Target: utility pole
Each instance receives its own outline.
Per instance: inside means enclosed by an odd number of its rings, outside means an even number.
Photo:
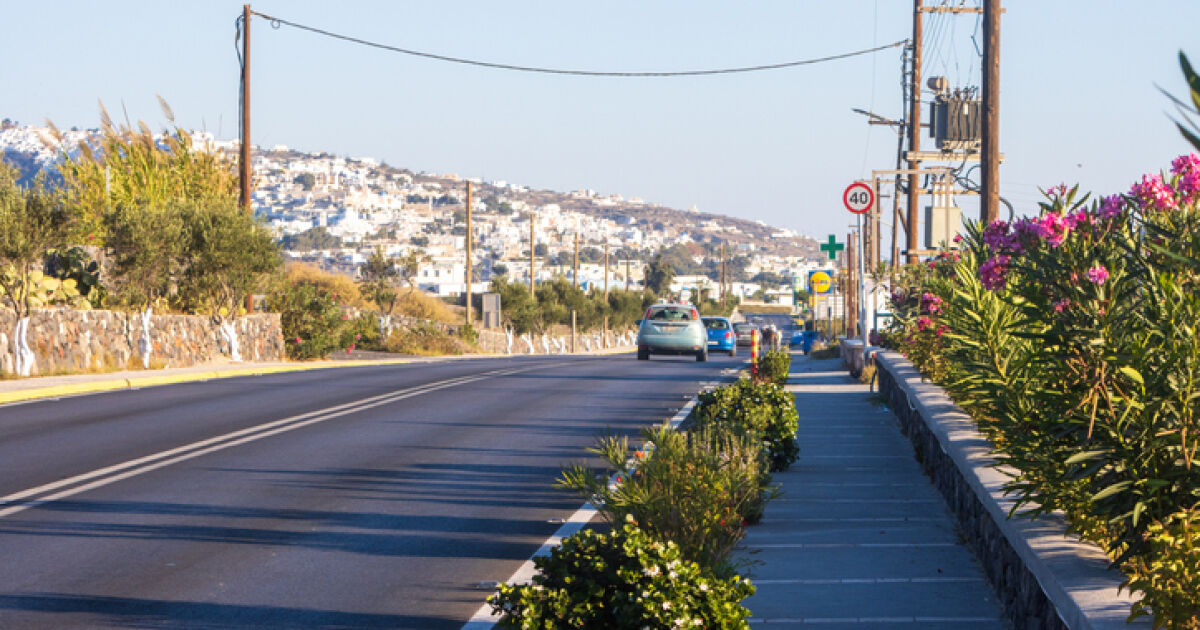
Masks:
[[[251,203],[250,144],[250,29],[251,13],[249,4],[244,4],[242,21],[243,39],[241,85],[242,89],[241,100],[241,127],[239,172],[240,184],[240,200],[244,210],[248,214],[252,213]]]
[[[625,264],[626,269],[625,282],[625,289],[626,291],[630,290],[631,284],[631,259],[626,257]]]
[[[609,244],[606,240],[604,247],[604,292],[605,302],[607,303],[609,292]]]
[[[472,185],[470,181],[466,182],[466,230],[465,245],[466,259],[465,282],[466,308],[465,319],[466,325],[470,326],[472,322],[472,202]]]
[[[573,288],[578,288],[578,272],[579,250],[579,236],[577,231],[574,236],[573,267]]]
[[[914,155],[920,148],[921,112],[921,85],[923,34],[922,29],[923,16],[922,14],[923,0],[914,0],[913,23],[913,61],[911,81],[910,111],[908,124],[909,140],[909,149]],[[920,166],[919,159],[909,159],[908,168],[914,170],[909,176],[907,202],[907,263],[912,264],[917,263],[919,211],[919,175],[915,172]]]
[[[725,244],[722,242],[720,250],[720,268],[719,272],[720,288],[719,296],[722,307],[724,307],[726,303],[726,261]]]
[[[529,290],[530,296],[536,303],[535,284],[534,278],[535,270],[535,251],[536,247],[535,240],[535,232],[536,216],[531,210],[530,215],[530,260],[529,283]]]
[[[998,218],[999,186],[998,172],[999,156],[998,148],[999,132],[999,59],[1001,4],[1000,0],[984,0],[982,21],[984,34],[982,69],[982,134],[981,221],[986,226]]]

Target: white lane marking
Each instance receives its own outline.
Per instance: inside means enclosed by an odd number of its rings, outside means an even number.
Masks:
[[[436,382],[375,396],[250,427],[56,481],[1,497],[0,505],[20,501],[66,487],[69,489],[0,510],[0,519],[40,505],[113,483],[176,463],[353,413],[423,394],[496,376],[507,375],[557,365],[558,363],[526,368],[490,371]]]
[[[588,523],[596,513],[596,509],[589,503],[585,503],[572,516],[568,521],[551,535],[504,583],[509,584],[531,582],[535,573],[534,558],[549,555],[552,549],[564,539],[576,533]],[[461,630],[491,630],[498,620],[498,616],[493,616],[491,604],[485,602],[463,626]],[[669,420],[671,428],[677,428],[687,418],[698,401],[695,396]],[[705,382],[702,387],[711,385]]]

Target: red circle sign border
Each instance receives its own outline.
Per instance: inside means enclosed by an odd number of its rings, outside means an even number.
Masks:
[[[874,192],[871,187],[864,182],[854,182],[847,187],[843,194],[843,203],[847,210],[856,214],[864,214],[870,210],[873,206],[875,201],[874,196]],[[869,196],[870,202],[861,210],[856,210],[851,207],[848,198],[852,190],[859,187],[864,188]]]

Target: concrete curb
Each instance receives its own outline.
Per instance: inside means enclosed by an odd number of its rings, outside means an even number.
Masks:
[[[155,386],[229,378],[326,369],[450,361],[504,358],[542,355],[511,354],[473,354],[436,357],[363,360],[345,360],[260,366],[219,370],[210,370],[171,374],[113,378],[60,385],[28,388],[0,393],[0,405],[34,400]],[[588,353],[577,353],[560,356],[604,356],[633,352],[631,348],[620,348]]]
[[[952,401],[940,387],[926,381],[902,355],[889,351],[876,354],[875,360],[906,398],[909,408],[892,410],[903,421],[905,413],[915,412],[935,439],[941,453],[925,448],[923,464],[928,472],[933,459],[941,456],[951,459],[962,479],[993,525],[1010,547],[1065,626],[1073,630],[1107,630],[1151,628],[1150,620],[1143,618],[1130,623],[1126,621],[1136,597],[1118,587],[1125,579],[1121,573],[1108,569],[1109,560],[1100,548],[1067,533],[1065,522],[1060,514],[1042,516],[1035,520],[1019,517],[1007,518],[1015,502],[1005,496],[1002,487],[1010,478],[997,463],[990,443],[967,414]],[[956,500],[947,500],[960,519],[973,519],[960,509],[966,502],[962,492],[952,489]],[[985,568],[996,563],[995,558],[980,558]],[[987,546],[990,541],[970,541],[970,547]],[[1002,579],[1008,581],[1014,578],[1006,573]]]

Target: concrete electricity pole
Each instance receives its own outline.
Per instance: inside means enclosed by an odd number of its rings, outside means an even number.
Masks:
[[[923,36],[922,27],[923,16],[922,11],[923,0],[914,0],[913,33],[913,61],[910,92],[911,91],[908,127],[909,137],[909,151],[914,155],[920,148],[921,114],[921,81]],[[919,159],[909,159],[908,168],[913,170],[908,179],[907,210],[907,264],[915,264],[919,259],[916,253],[918,249],[919,199],[920,194],[919,177],[916,171],[920,166]]]
[[[982,136],[981,219],[983,224],[987,225],[998,218],[999,188],[998,170],[999,158],[998,146],[999,102],[999,59],[1001,4],[1000,0],[983,0],[983,26],[984,36],[982,70]]]
[[[466,225],[465,248],[466,258],[465,281],[465,291],[466,301],[465,322],[468,326],[472,324],[472,210],[472,185],[469,180],[466,184]]]

